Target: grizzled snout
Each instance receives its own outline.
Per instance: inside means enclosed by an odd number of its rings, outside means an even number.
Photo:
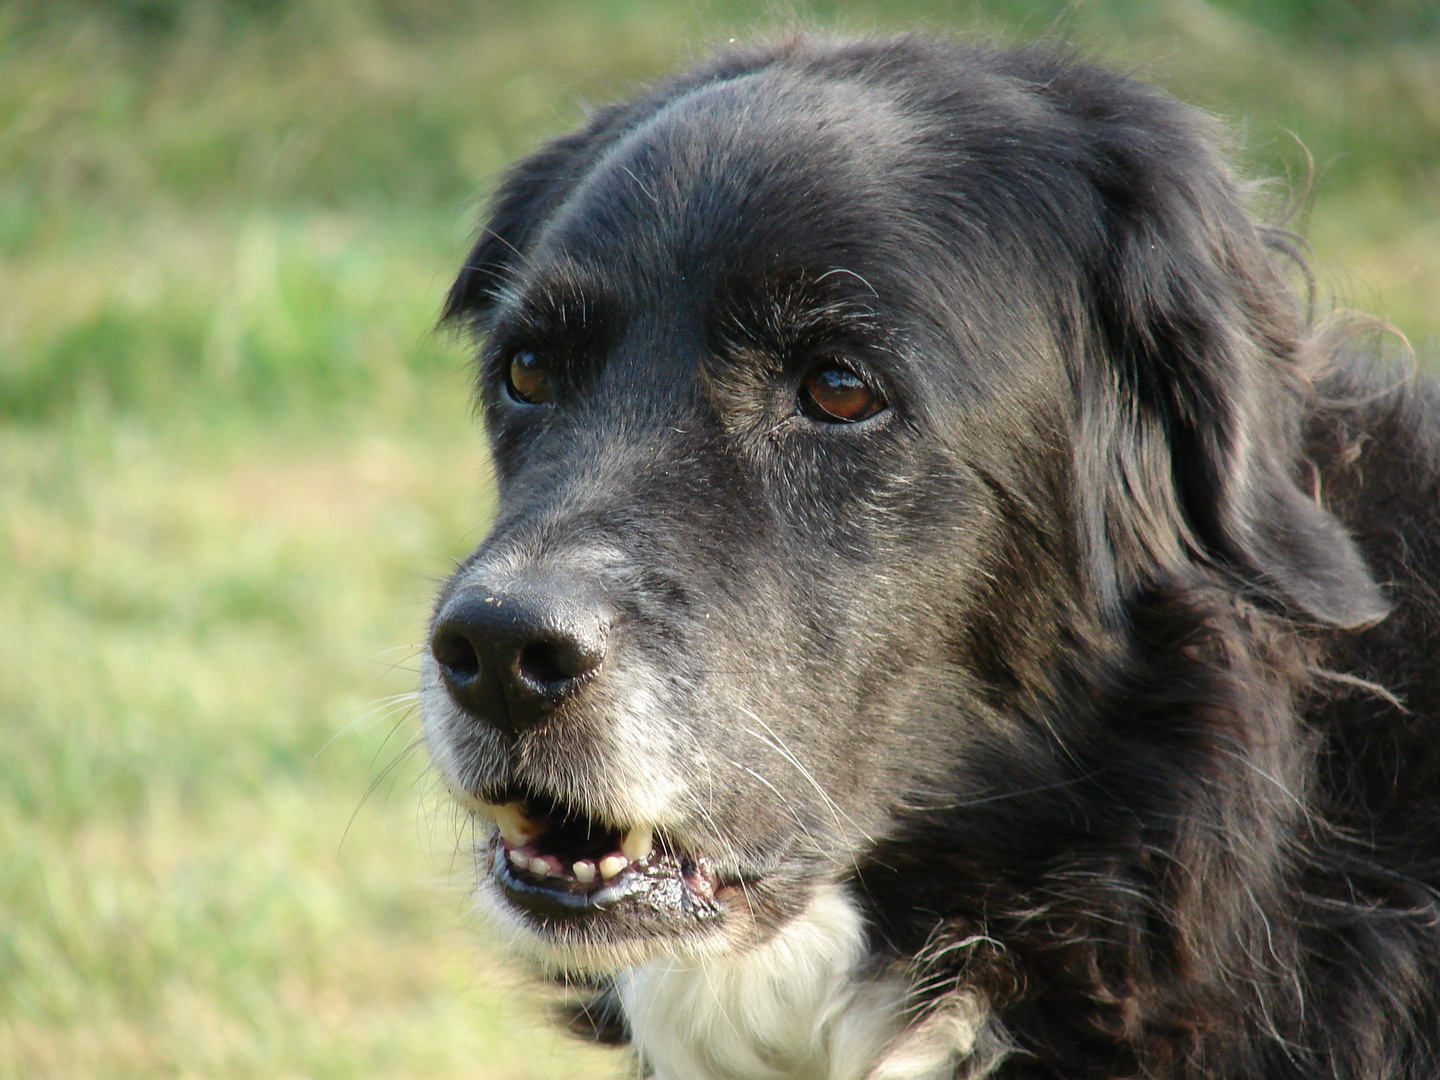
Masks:
[[[497,588],[475,583],[458,589],[447,598],[436,615],[429,644],[447,688],[459,706],[475,718],[513,736],[536,724],[589,681],[605,660],[613,613],[597,599],[557,581],[528,581]]]

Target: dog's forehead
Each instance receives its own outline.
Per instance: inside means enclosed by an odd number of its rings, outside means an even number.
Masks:
[[[539,238],[533,258],[538,266],[557,255],[624,290],[628,284],[652,295],[656,287],[682,282],[698,288],[713,282],[714,275],[742,265],[804,264],[826,270],[843,267],[880,245],[865,243],[865,232],[887,218],[885,203],[900,197],[892,178],[913,147],[911,124],[877,86],[771,70],[707,86],[676,98],[617,142],[578,185]]]
[[[1014,350],[1049,353],[1034,282],[1017,269],[1031,257],[1022,244],[999,245],[984,200],[957,197],[952,184],[994,185],[995,155],[954,153],[955,138],[982,148],[1001,136],[1001,119],[1024,114],[988,80],[969,88],[967,134],[936,127],[936,117],[904,100],[916,88],[866,77],[771,68],[680,94],[619,138],[574,184],[534,240],[500,308],[500,322],[550,312],[541,322],[550,326],[593,315],[613,332],[606,366],[631,388],[647,379],[675,380],[681,356],[726,361],[708,347],[740,308],[784,333],[822,311],[854,327],[854,315],[874,316],[876,366],[902,378],[926,376],[928,392],[953,402],[984,400],[1018,363]],[[669,391],[687,401],[691,365]],[[893,347],[914,333],[917,349]]]

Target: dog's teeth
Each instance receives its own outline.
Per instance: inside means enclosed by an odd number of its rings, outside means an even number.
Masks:
[[[528,868],[531,861],[529,856],[523,852],[517,849],[510,849],[508,852],[508,858],[511,864],[517,868],[524,869]]]
[[[579,860],[572,865],[572,872],[577,881],[586,884],[594,881],[597,871],[596,863],[589,860]]]
[[[645,860],[653,850],[653,833],[649,827],[634,827],[625,834],[621,841],[621,853],[631,862],[640,862]]]
[[[513,849],[524,846],[539,836],[543,829],[538,823],[531,821],[519,804],[514,802],[491,808],[502,838],[507,846]]]
[[[530,860],[529,867],[530,871],[537,876],[560,877],[564,873],[558,860],[550,856],[539,856]]]
[[[601,859],[598,864],[598,869],[602,878],[607,880],[615,877],[628,867],[629,861],[622,855],[611,854]]]

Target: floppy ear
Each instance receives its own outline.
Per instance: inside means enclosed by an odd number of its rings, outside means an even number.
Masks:
[[[1175,497],[1151,502],[1172,505],[1194,556],[1226,566],[1265,598],[1296,615],[1339,627],[1359,627],[1384,617],[1388,604],[1346,529],[1300,486],[1302,425],[1309,387],[1297,364],[1305,321],[1280,266],[1278,235],[1265,232],[1247,214],[1228,171],[1201,133],[1205,120],[1177,103],[1146,100],[1102,144],[1095,181],[1104,201],[1105,232],[1094,301],[1100,314],[1101,347],[1117,371],[1141,437],[1169,454],[1168,475]]]

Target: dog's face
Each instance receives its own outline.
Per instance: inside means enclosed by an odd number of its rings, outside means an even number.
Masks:
[[[922,53],[890,68],[857,50],[851,56],[744,55],[599,116],[586,131],[547,148],[512,174],[450,305],[483,329],[479,385],[498,483],[499,511],[491,533],[442,590],[423,667],[426,738],[447,785],[489,828],[482,852],[482,903],[530,954],[571,968],[610,969],[664,951],[744,949],[802,910],[817,885],[846,879],[881,844],[914,827],[928,809],[1065,783],[1063,741],[1048,729],[1074,642],[1103,640],[1132,589],[1206,548],[1323,618],[1363,618],[1368,593],[1316,587],[1309,555],[1235,526],[1268,477],[1219,451],[1267,444],[1262,421],[1217,409],[1201,428],[1185,403],[1231,373],[1197,366],[1163,394],[1094,359],[1131,331],[1148,298],[1127,258],[1169,273],[1152,239],[1173,250],[1192,239],[1134,227],[1166,195],[1135,163],[1111,162],[1113,191],[1097,180],[1102,165],[1078,162],[1083,112],[1016,66],[961,56],[961,78]],[[1293,488],[1263,503],[1282,540]],[[1127,460],[1094,450],[1123,431]],[[1134,235],[1116,236],[1119,200]]]
[[[657,941],[703,948],[750,940],[804,906],[810,885],[843,875],[889,825],[888,810],[944,752],[925,723],[961,689],[935,679],[970,575],[954,572],[985,531],[979,480],[934,429],[934,416],[974,409],[977,441],[997,388],[978,365],[969,387],[926,368],[936,332],[920,318],[930,299],[911,284],[902,256],[912,242],[895,227],[893,170],[910,165],[895,115],[830,89],[760,76],[697,91],[621,142],[565,200],[509,279],[493,313],[482,361],[482,391],[502,505],[491,535],[449,584],[436,612],[434,662],[427,665],[429,738],[451,786],[483,804],[511,806],[483,890],[490,905],[535,937],[596,961],[644,954]],[[610,876],[628,843],[633,865]]]

